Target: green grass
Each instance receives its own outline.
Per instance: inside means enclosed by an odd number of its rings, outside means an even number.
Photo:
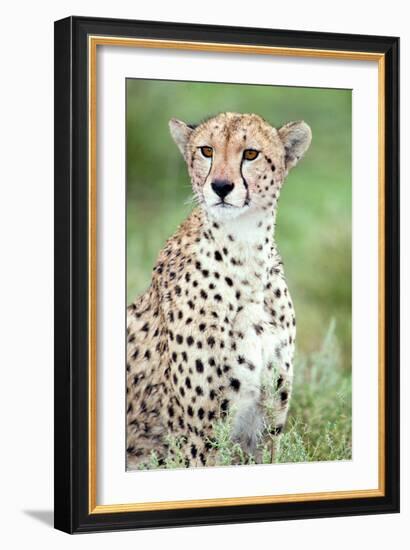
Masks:
[[[299,462],[341,460],[351,459],[351,441],[352,437],[351,422],[351,373],[343,368],[340,349],[336,336],[336,324],[333,319],[324,338],[321,348],[308,356],[296,357],[295,366],[294,388],[286,431],[283,436],[276,462]]]
[[[290,173],[281,193],[278,210],[276,240],[284,262],[286,276],[295,307],[297,319],[297,364],[295,372],[295,389],[288,426],[278,459],[287,461],[291,455],[300,459],[331,460],[335,457],[348,455],[351,439],[346,427],[351,423],[349,406],[343,407],[342,398],[348,399],[351,378],[351,90],[340,90],[128,80],[127,93],[127,297],[128,303],[148,287],[156,257],[166,241],[190,212],[191,207],[187,201],[191,195],[191,188],[184,162],[169,134],[168,122],[173,116],[189,122],[197,122],[211,114],[223,111],[256,112],[276,126],[291,120],[303,119],[311,125],[313,136],[312,145],[301,163]],[[337,341],[337,356],[326,357],[326,369],[323,363],[323,333],[333,318],[332,340]]]

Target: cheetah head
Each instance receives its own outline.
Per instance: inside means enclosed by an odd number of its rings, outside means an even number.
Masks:
[[[222,220],[235,218],[247,212],[269,212],[275,209],[279,191],[288,172],[303,156],[311,143],[311,129],[304,121],[289,122],[277,130],[258,115],[252,114],[222,113],[205,121],[197,126],[189,125],[175,118],[170,121],[170,131],[187,164],[195,195],[199,202],[212,218]]]

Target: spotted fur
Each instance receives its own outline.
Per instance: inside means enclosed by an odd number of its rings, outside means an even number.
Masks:
[[[155,265],[149,289],[128,307],[127,398],[127,446],[128,468],[148,462],[151,451],[155,450],[161,465],[170,451],[168,436],[175,437],[180,443],[186,466],[212,465],[216,462],[212,444],[215,422],[230,413],[233,417],[231,438],[258,461],[260,444],[267,436],[277,441],[284,428],[292,390],[293,360],[296,331],[295,314],[274,237],[277,204],[281,187],[289,169],[295,165],[310,145],[311,131],[305,122],[290,123],[277,130],[255,114],[223,113],[195,127],[176,120],[170,122],[171,133],[186,161],[198,206],[165,245]],[[263,383],[274,373],[276,377],[274,397],[266,395]],[[266,410],[268,405],[275,410],[275,424],[267,434]],[[244,159],[246,150],[257,151],[257,157],[250,161]],[[201,152],[203,147],[212,148],[212,157],[208,158]],[[220,187],[229,191],[222,198]]]

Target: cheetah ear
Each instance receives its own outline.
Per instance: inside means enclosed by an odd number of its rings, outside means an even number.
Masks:
[[[186,146],[190,136],[194,128],[193,126],[188,125],[182,121],[174,118],[169,121],[169,126],[171,135],[173,139],[177,145],[185,159],[186,157]]]
[[[303,121],[297,121],[295,122],[290,122],[281,127],[278,131],[279,136],[285,148],[285,165],[287,170],[294,167],[303,156],[308,149],[310,145],[312,137],[310,126]]]

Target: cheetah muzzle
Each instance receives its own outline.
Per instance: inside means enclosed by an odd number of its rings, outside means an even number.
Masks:
[[[154,269],[150,287],[128,307],[127,392],[127,462],[130,469],[147,464],[154,450],[159,465],[165,465],[168,456],[178,453],[186,467],[218,464],[214,442],[216,422],[228,422],[232,440],[257,462],[262,460],[260,449],[267,437],[275,447],[284,428],[291,396],[296,325],[294,310],[274,236],[277,205],[281,188],[288,171],[303,157],[311,142],[311,130],[305,122],[290,122],[277,130],[256,114],[222,113],[195,127],[175,119],[170,121],[170,133],[186,161],[197,206],[160,253]]]

